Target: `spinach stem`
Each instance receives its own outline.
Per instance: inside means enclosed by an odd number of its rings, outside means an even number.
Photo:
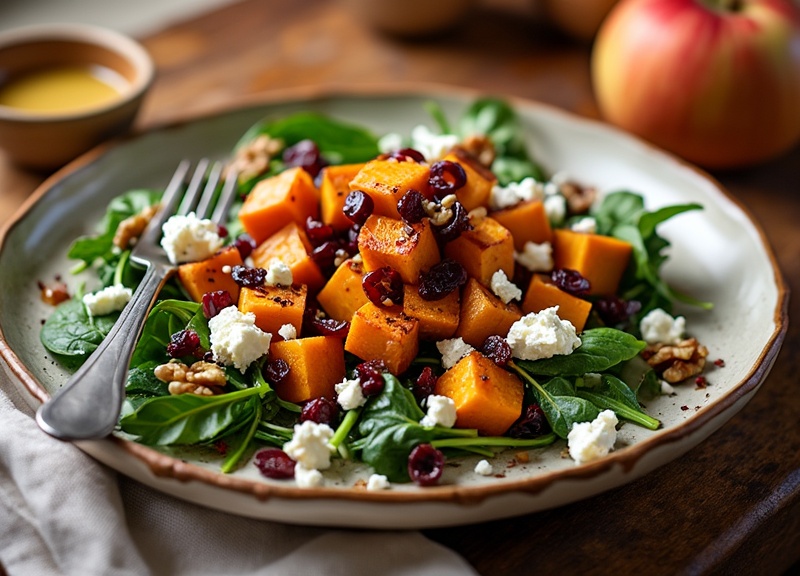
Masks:
[[[262,408],[260,402],[255,402],[255,411],[254,416],[245,434],[236,450],[226,457],[221,467],[221,472],[225,474],[230,473],[236,466],[251,443],[254,436],[258,428],[262,413]]]
[[[338,451],[339,447],[346,438],[357,421],[361,413],[361,407],[351,410],[349,410],[336,430],[329,444]]]
[[[121,255],[114,272],[113,281],[113,285],[121,285],[124,269],[129,259],[130,255],[130,250],[125,250]]]
[[[437,448],[483,448],[491,446],[498,447],[524,447],[533,448],[546,446],[553,443],[556,438],[555,433],[550,433],[533,439],[519,439],[503,437],[480,437],[472,439],[468,438],[449,438],[431,441],[431,444]]]

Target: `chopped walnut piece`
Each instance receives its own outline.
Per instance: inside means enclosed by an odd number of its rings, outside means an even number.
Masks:
[[[113,240],[113,244],[120,249],[124,250],[135,243],[144,231],[146,227],[158,210],[159,205],[155,204],[147,207],[140,212],[123,220],[117,227]]]
[[[564,196],[567,202],[570,214],[583,214],[587,213],[595,200],[597,195],[596,189],[591,187],[584,187],[572,181],[568,181],[561,184],[559,188],[560,193]]]
[[[260,135],[248,144],[237,151],[234,158],[226,168],[226,175],[238,174],[239,180],[244,182],[260,175],[268,171],[270,162],[285,146],[284,142],[280,139],[274,139],[267,135]]]
[[[707,348],[699,343],[695,338],[688,338],[676,344],[666,344],[660,343],[649,346],[641,353],[649,365],[654,368],[661,378],[670,383],[676,383],[701,373],[704,369],[708,352]]]
[[[225,372],[221,367],[213,363],[202,361],[195,362],[189,367],[177,360],[171,360],[170,362],[157,366],[154,371],[155,376],[160,380],[169,384],[168,390],[172,395],[187,393],[207,396],[221,394],[226,382]]]
[[[473,135],[466,137],[460,146],[478,160],[480,164],[488,168],[490,168],[496,157],[496,151],[492,142],[486,135]]]

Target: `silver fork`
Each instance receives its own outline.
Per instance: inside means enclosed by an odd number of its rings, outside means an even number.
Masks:
[[[36,419],[40,427],[50,435],[66,440],[81,440],[102,438],[111,433],[117,423],[121,409],[130,359],[147,315],[159,291],[177,269],[168,259],[159,242],[162,235],[162,225],[173,214],[185,215],[194,210],[199,218],[209,217],[220,225],[224,223],[236,192],[236,177],[226,178],[217,198],[223,165],[215,163],[209,172],[209,161],[204,159],[199,162],[189,182],[186,192],[182,193],[190,167],[190,161],[181,161],[164,194],[160,208],[139,239],[130,255],[131,261],[146,267],[144,277],[109,334],[81,367],[55,395],[38,409]]]

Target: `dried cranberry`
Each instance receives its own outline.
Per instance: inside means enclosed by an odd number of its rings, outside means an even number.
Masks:
[[[588,295],[591,288],[589,280],[585,278],[577,271],[565,268],[556,268],[551,273],[551,280],[557,287],[566,292],[575,296],[580,297]]]
[[[445,258],[430,268],[428,272],[421,275],[418,289],[420,297],[425,300],[430,301],[440,300],[460,287],[467,281],[467,273],[463,266],[458,262],[449,258]]]
[[[248,266],[237,265],[232,268],[231,277],[241,287],[254,288],[263,285],[266,278],[267,272],[265,269],[248,267]]]
[[[313,177],[316,177],[322,169],[327,163],[322,156],[316,144],[311,140],[305,139],[292,146],[286,148],[283,153],[283,161],[287,167],[301,167]]]
[[[467,178],[466,174],[462,166],[458,163],[446,160],[442,160],[431,164],[430,173],[428,184],[433,191],[436,198],[440,199],[455,192],[466,184]]]
[[[234,303],[231,294],[226,290],[221,290],[205,293],[202,297],[202,308],[204,316],[208,319],[215,317],[221,310],[235,304]]]
[[[374,200],[367,194],[360,190],[352,190],[345,199],[342,210],[345,216],[358,225],[363,225],[374,210]]]
[[[344,234],[342,240],[342,246],[351,256],[357,254],[359,250],[358,245],[358,238],[361,226],[354,223]]]
[[[225,238],[229,235],[229,231],[228,230],[224,225],[218,224],[217,227],[217,233],[220,238]]]
[[[512,358],[512,350],[506,339],[498,335],[490,335],[484,342],[480,350],[483,354],[497,364],[498,366],[505,367]]]
[[[403,299],[403,283],[400,273],[390,267],[383,267],[367,273],[362,279],[362,287],[369,300],[374,304],[380,306],[402,305]]]
[[[382,373],[386,372],[386,366],[382,360],[377,359],[368,361],[358,364],[355,368],[356,375],[359,379],[363,394],[368,397],[376,395],[383,391],[385,384]]]
[[[442,452],[433,447],[432,445],[423,443],[416,446],[411,452],[408,459],[408,473],[413,482],[421,486],[428,486],[436,484],[442,476],[445,462],[445,458]]]
[[[274,479],[288,479],[294,477],[295,467],[296,463],[283,450],[276,448],[270,448],[261,450],[255,454],[254,463],[264,477]]]
[[[263,375],[268,382],[275,384],[279,384],[284,383],[290,372],[290,368],[288,364],[285,360],[278,358],[271,359],[263,366]]]
[[[332,336],[340,338],[345,338],[349,331],[350,323],[346,321],[341,321],[325,317],[319,314],[319,310],[312,306],[307,305],[304,313],[303,328],[304,333],[311,333],[323,336]]]
[[[421,401],[434,393],[435,386],[438,378],[430,366],[425,366],[416,380],[413,385],[412,391],[415,397],[419,401]]]
[[[397,204],[397,209],[400,216],[403,221],[409,224],[415,224],[420,222],[427,214],[423,205],[424,196],[419,192],[415,190],[408,190],[400,199]]]
[[[392,152],[385,156],[386,158],[401,161],[412,161],[417,163],[421,163],[425,162],[425,158],[422,153],[412,148],[405,148]]]
[[[304,404],[300,416],[300,422],[311,421],[321,424],[335,425],[338,414],[338,407],[336,402],[323,396],[311,400]]]
[[[324,242],[333,239],[335,231],[332,226],[326,224],[311,217],[308,217],[305,224],[305,230],[309,240],[313,246],[318,246]]]
[[[167,354],[173,358],[178,358],[194,354],[194,353],[200,345],[200,339],[197,333],[193,330],[182,330],[171,335],[170,342],[167,346]]]
[[[467,211],[460,202],[455,202],[451,208],[453,212],[453,216],[448,222],[441,226],[432,225],[432,229],[437,239],[442,243],[447,243],[459,237],[461,233],[472,228]]]
[[[598,298],[592,305],[600,317],[607,325],[614,326],[622,324],[628,321],[630,317],[641,311],[641,302],[634,300],[626,301],[620,298],[614,296]]]
[[[534,438],[545,434],[550,431],[550,426],[543,411],[538,404],[533,403],[527,406],[521,417],[514,423],[508,431],[507,435],[513,438],[526,439]]]
[[[256,248],[256,244],[255,240],[245,233],[243,233],[237,237],[233,244],[238,250],[240,255],[243,260],[250,256],[255,248]]]

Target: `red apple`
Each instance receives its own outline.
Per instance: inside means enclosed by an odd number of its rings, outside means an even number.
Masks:
[[[622,0],[610,13],[599,30],[592,53],[592,81],[599,108],[607,120],[691,161],[707,167],[736,167],[763,161],[789,149],[800,139],[800,10],[789,0]]]

